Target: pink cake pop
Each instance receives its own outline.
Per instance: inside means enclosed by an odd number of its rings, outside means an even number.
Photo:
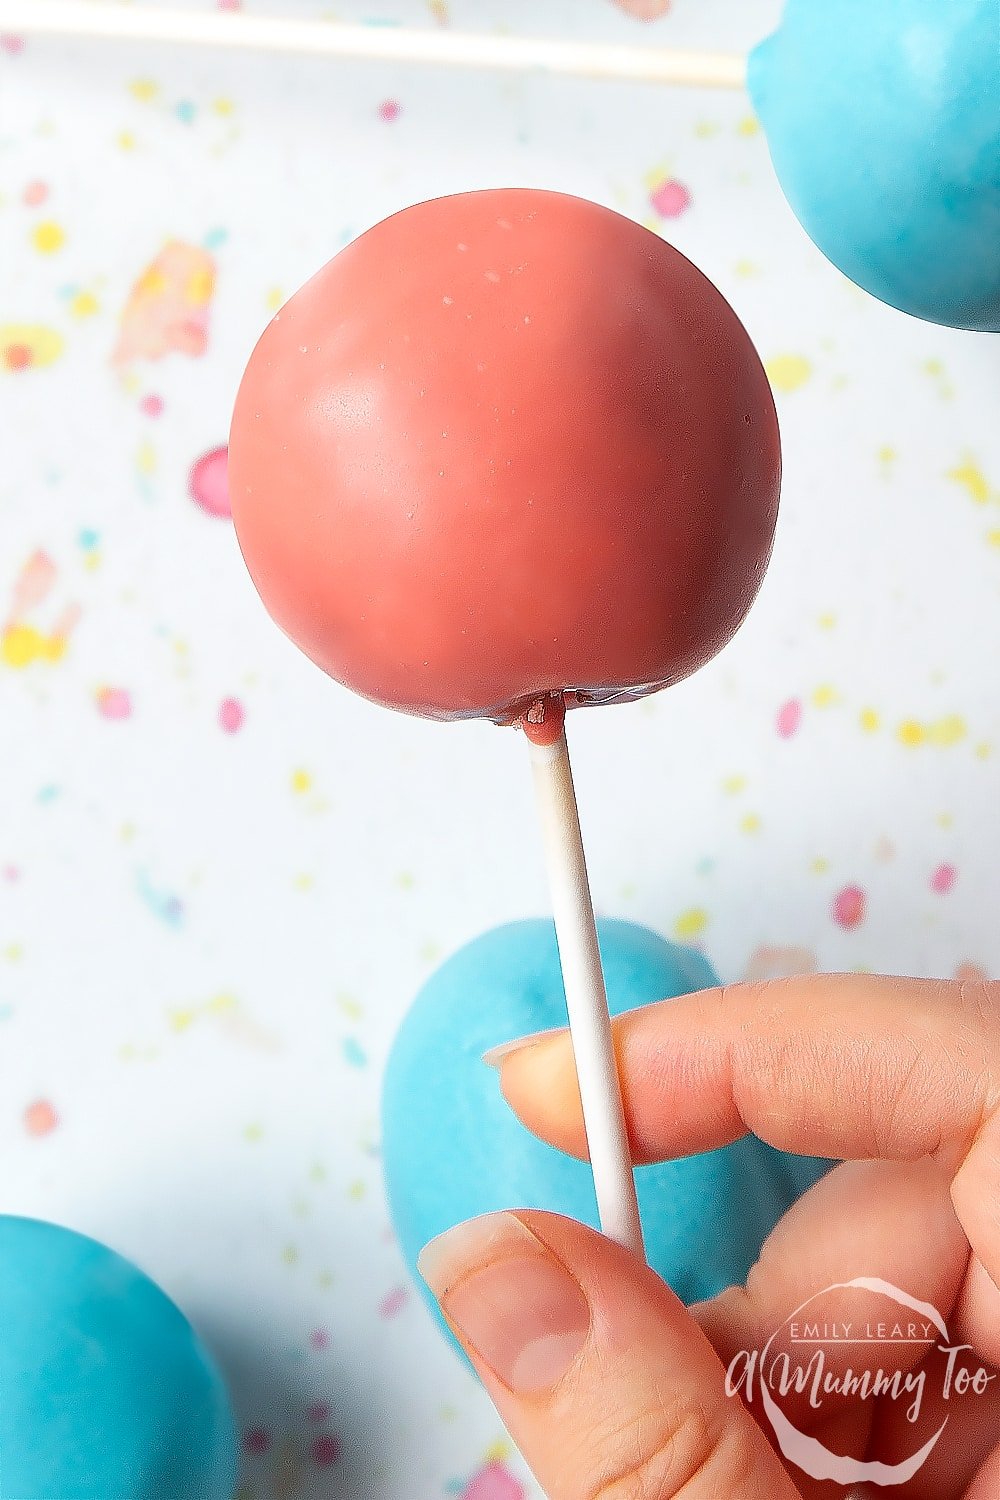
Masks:
[[[693,265],[657,236],[610,210],[562,194],[514,189],[461,194],[414,206],[377,225],[337,255],[270,322],[251,358],[236,401],[228,460],[233,516],[247,565],[273,618],[314,661],[343,684],[384,705],[436,718],[518,719],[538,699],[565,692],[571,705],[634,698],[684,678],[720,650],[743,619],[767,567],[776,515],[780,464],[776,416],[766,377],[747,335],[726,301]]]

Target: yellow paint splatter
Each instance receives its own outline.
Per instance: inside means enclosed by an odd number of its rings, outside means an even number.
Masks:
[[[760,274],[759,268],[753,261],[746,259],[741,259],[736,264],[734,268],[736,275],[742,279],[750,279]]]
[[[31,236],[35,249],[42,254],[51,254],[60,250],[65,242],[65,232],[60,224],[50,220],[46,220],[36,225]]]
[[[736,795],[743,791],[747,784],[746,777],[738,774],[726,777],[722,783],[722,787],[725,793],[729,795]]]
[[[261,1140],[263,1136],[263,1127],[258,1123],[254,1122],[246,1126],[243,1131],[243,1136],[246,1141],[251,1144],[255,1144]]]
[[[95,295],[88,291],[80,291],[74,295],[70,302],[70,311],[72,316],[83,319],[93,316],[99,311],[99,302]]]
[[[21,670],[41,661],[52,663],[58,662],[65,654],[67,643],[65,636],[47,636],[30,625],[16,624],[7,628],[0,636],[0,658],[7,666]]]
[[[953,825],[954,820],[953,815],[949,812],[942,812],[937,815],[935,820],[937,825],[943,829],[950,829]]]
[[[982,469],[972,460],[967,458],[959,465],[948,471],[946,477],[964,488],[975,504],[986,504],[990,496],[990,488]]]
[[[778,354],[765,362],[765,371],[773,387],[783,393],[793,392],[806,384],[812,373],[812,367],[810,361],[800,354]]]
[[[874,733],[879,730],[881,722],[880,717],[877,711],[870,707],[865,707],[860,711],[859,720],[861,729],[866,733]]]
[[[648,190],[653,191],[673,174],[670,162],[662,162],[644,173],[642,177],[643,184]]]
[[[836,615],[830,611],[819,616],[817,622],[820,629],[825,630],[832,630],[836,625]]]
[[[15,372],[29,368],[43,368],[52,364],[63,353],[64,341],[60,334],[47,326],[34,324],[11,324],[0,325],[0,363],[3,369]]]
[[[688,909],[679,915],[674,924],[674,935],[680,941],[690,940],[699,936],[705,929],[708,923],[708,914],[702,907]]]
[[[204,266],[200,266],[193,271],[186,281],[183,293],[184,299],[188,304],[198,307],[203,306],[210,301],[214,289],[215,279],[214,270]]]
[[[147,78],[134,79],[127,87],[132,96],[141,102],[150,102],[156,97],[159,91],[159,85],[154,81]]]
[[[266,293],[265,301],[269,310],[277,310],[282,304],[284,300],[284,295],[281,288],[277,286],[272,286]]]
[[[364,1198],[366,1189],[365,1183],[361,1180],[355,1180],[350,1185],[348,1189],[348,1196],[355,1201],[359,1201]]]
[[[822,875],[828,872],[830,868],[830,861],[822,857],[817,857],[812,862],[810,868],[812,873],[818,875]]]
[[[411,872],[407,871],[402,871],[397,874],[395,881],[396,886],[402,890],[412,890],[415,885],[415,879]]]
[[[930,358],[923,363],[922,369],[936,384],[939,397],[945,400],[951,399],[954,393],[954,389],[948,377],[946,369],[942,361],[936,358]]]
[[[947,747],[957,744],[965,738],[967,733],[967,727],[963,717],[953,714],[942,717],[929,725],[927,732],[930,743],[940,747]]]
[[[169,1014],[168,1021],[172,1030],[179,1033],[188,1029],[194,1022],[196,1018],[196,1011],[190,1007],[172,1010]]]
[[[923,725],[917,721],[911,719],[902,721],[897,730],[897,737],[903,745],[910,747],[916,747],[924,744],[927,738],[926,731]]]
[[[281,1258],[284,1264],[289,1266],[293,1266],[299,1262],[299,1251],[297,1247],[293,1245],[288,1245],[283,1249]]]
[[[814,691],[811,698],[812,704],[817,708],[823,709],[836,705],[840,700],[840,696],[836,689],[830,684],[821,684]]]
[[[307,873],[300,873],[292,880],[292,886],[295,891],[302,892],[307,892],[312,889],[315,883],[314,875]]]
[[[235,105],[233,100],[224,96],[220,96],[214,100],[211,107],[214,112],[219,115],[224,117],[232,115],[235,110]]]
[[[155,447],[150,440],[146,439],[141,443],[136,456],[136,468],[140,474],[149,475],[155,472],[157,465],[157,456]]]
[[[987,542],[990,546],[1000,548],[1000,529],[993,529],[986,534],[986,538]]]
[[[136,143],[136,138],[133,132],[126,130],[122,130],[118,135],[116,139],[117,145],[124,151],[131,151],[135,149]]]
[[[877,457],[880,464],[888,466],[895,462],[898,457],[898,451],[889,445],[884,445],[877,450]]]
[[[758,135],[762,129],[759,121],[754,115],[746,115],[738,122],[737,129],[737,133],[743,137],[752,137]]]
[[[982,741],[977,744],[975,751],[976,757],[981,760],[985,760],[991,757],[993,750],[992,742],[986,741]]]
[[[485,1452],[484,1460],[487,1464],[506,1462],[512,1455],[513,1450],[511,1444],[508,1440],[500,1438],[490,1445]]]
[[[760,817],[755,813],[749,813],[743,817],[740,823],[740,828],[741,832],[750,835],[756,834],[762,826]]]
[[[231,992],[221,992],[210,999],[204,1007],[205,1013],[216,1015],[232,1012],[239,1004],[236,998]]]
[[[291,788],[294,794],[303,794],[309,791],[312,786],[312,778],[309,772],[303,769],[299,768],[292,773],[291,782]]]

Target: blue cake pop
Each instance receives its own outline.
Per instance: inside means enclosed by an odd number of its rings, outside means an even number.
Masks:
[[[0,1216],[0,1495],[21,1500],[231,1500],[236,1483],[237,1444],[224,1383],[190,1324],[161,1290],[138,1269],[94,1240],[53,1224],[20,1217]]]
[[[532,1137],[500,1095],[496,1074],[480,1061],[483,1050],[517,1036],[566,1024],[565,1000],[553,923],[531,919],[491,930],[457,951],[425,983],[397,1034],[387,1066],[382,1102],[383,1168],[392,1215],[406,1261],[436,1316],[438,1308],[414,1270],[417,1253],[428,1239],[469,1216],[506,1208],[533,1207],[559,1212],[598,1227],[591,1169]],[[828,1168],[828,1163],[781,1153],[751,1136],[720,1150],[637,1170],[637,1188],[649,1262],[687,1303],[744,1280],[766,1235],[791,1203]],[[611,1014],[718,984],[713,969],[698,952],[671,944],[644,927],[620,920],[599,920],[598,929]]]
[[[827,257],[861,287],[892,306],[929,321],[971,330],[1000,331],[1000,7],[995,0],[787,0],[779,30],[756,48],[749,58],[748,83],[753,103],[764,126],[779,183],[802,226]]]

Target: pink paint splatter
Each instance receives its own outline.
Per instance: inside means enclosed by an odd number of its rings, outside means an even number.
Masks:
[[[330,1413],[330,1406],[328,1402],[322,1401],[318,1401],[311,1404],[307,1409],[307,1419],[312,1423],[320,1423],[325,1422],[329,1419]]]
[[[776,727],[779,738],[788,739],[795,735],[801,725],[802,715],[802,703],[795,698],[784,703],[779,709],[776,720]]]
[[[379,1314],[382,1318],[389,1319],[397,1315],[408,1302],[408,1293],[406,1287],[396,1287],[387,1294],[379,1305]]]
[[[23,1114],[24,1128],[29,1135],[37,1138],[45,1136],[55,1130],[59,1123],[59,1117],[52,1104],[46,1100],[37,1100],[26,1107]]]
[[[986,970],[980,965],[967,961],[958,965],[953,976],[956,980],[969,983],[980,983],[988,980],[989,976]]]
[[[23,194],[23,201],[26,206],[33,207],[43,204],[49,195],[49,189],[46,183],[40,180],[34,180],[26,185]]]
[[[392,123],[401,115],[401,106],[398,101],[391,99],[383,100],[378,107],[378,114],[380,119],[387,123]]]
[[[240,700],[232,697],[226,697],[220,704],[218,715],[219,725],[226,734],[235,734],[241,729],[245,721],[245,710]]]
[[[473,1477],[462,1493],[461,1500],[525,1500],[526,1492],[521,1484],[502,1462],[491,1462],[478,1471]]]
[[[673,0],[614,0],[615,5],[634,19],[647,22],[661,18],[669,12]]]
[[[139,358],[157,360],[174,351],[192,357],[201,357],[207,348],[210,308],[216,281],[216,267],[212,256],[202,247],[175,240],[168,242],[139,275],[131,290],[122,314],[119,340],[113,355],[113,363],[124,364]]]
[[[958,873],[956,867],[948,863],[943,863],[936,868],[931,877],[930,886],[933,891],[939,894],[947,894],[952,890],[956,882]]]
[[[330,1346],[330,1335],[326,1330],[320,1329],[316,1329],[311,1333],[309,1342],[311,1347],[315,1350],[324,1350]]]
[[[313,1460],[319,1467],[327,1467],[337,1462],[341,1453],[341,1441],[333,1434],[321,1434],[314,1439],[311,1445],[310,1450]]]
[[[218,0],[218,8],[223,11],[239,11],[242,7],[242,0]]]
[[[691,205],[691,195],[687,187],[677,179],[665,179],[650,193],[650,204],[660,217],[675,218],[683,214]]]
[[[816,955],[812,950],[798,946],[759,945],[751,954],[744,977],[747,981],[756,982],[778,978],[815,973],[818,969]]]
[[[855,928],[865,920],[867,901],[865,892],[857,885],[848,885],[838,892],[834,899],[832,913],[835,921],[845,929]]]
[[[271,1447],[271,1438],[267,1431],[259,1427],[247,1429],[243,1436],[242,1443],[244,1451],[251,1455],[260,1455],[266,1453]]]
[[[198,506],[211,516],[219,518],[232,518],[227,481],[228,450],[225,445],[211,450],[195,462],[189,473],[189,494]]]
[[[105,686],[98,690],[95,696],[98,710],[102,717],[111,720],[126,720],[132,715],[132,704],[131,695],[127,689]]]
[[[140,408],[143,414],[151,418],[157,418],[162,414],[164,407],[163,398],[156,394],[148,394],[141,399]]]
[[[24,50],[25,42],[23,37],[18,36],[8,33],[0,34],[0,49],[10,55],[16,55],[20,53]]]
[[[4,880],[10,883],[14,883],[18,881],[21,873],[18,867],[13,865],[6,865],[3,870],[3,876]]]

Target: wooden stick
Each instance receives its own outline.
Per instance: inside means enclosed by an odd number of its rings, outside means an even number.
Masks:
[[[645,1255],[594,914],[564,726],[553,744],[530,743],[532,763],[586,1133],[602,1231],[643,1260]]]
[[[173,10],[164,6],[134,6],[107,0],[0,0],[0,29],[14,33],[187,44],[361,59],[575,75],[596,78],[717,88],[741,88],[745,81],[745,59],[736,55],[605,44],[560,39],[467,34],[438,29],[419,30],[228,13]]]

